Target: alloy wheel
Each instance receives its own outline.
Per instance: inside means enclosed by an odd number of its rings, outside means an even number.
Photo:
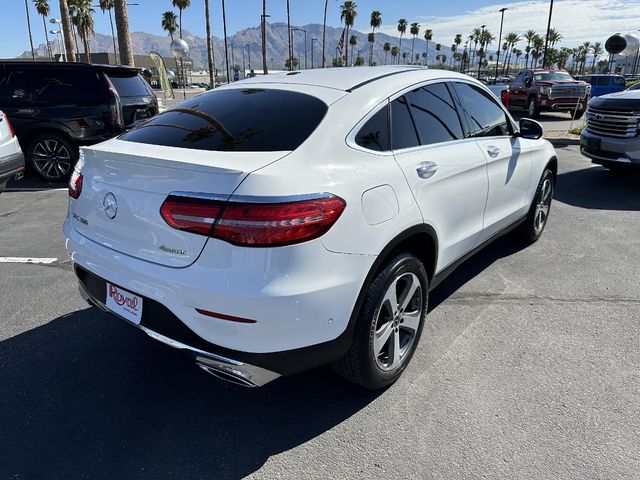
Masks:
[[[60,141],[53,139],[43,139],[34,146],[33,151],[33,157],[34,165],[40,173],[48,179],[56,180],[61,179],[67,176],[72,167],[72,157],[70,152],[66,146]]]
[[[553,188],[553,184],[551,178],[545,178],[542,184],[538,198],[538,202],[536,205],[534,216],[534,233],[537,235],[543,230],[548,218],[549,211],[552,198]]]
[[[382,371],[390,371],[396,369],[402,362],[408,352],[410,352],[418,331],[423,312],[423,295],[422,286],[417,276],[412,273],[404,273],[395,278],[389,286],[377,311],[377,317],[375,321],[375,331],[373,345],[373,351],[377,365]]]

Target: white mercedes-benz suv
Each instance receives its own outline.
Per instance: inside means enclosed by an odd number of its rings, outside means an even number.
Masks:
[[[516,124],[498,100],[480,83],[462,74],[405,66],[309,70],[257,77],[221,87],[188,100],[115,139],[84,149],[70,182],[70,201],[63,232],[83,296],[91,303],[140,328],[152,338],[190,352],[203,369],[225,379],[249,386],[260,386],[278,377],[330,363],[339,374],[362,386],[375,389],[391,384],[402,374],[416,349],[427,313],[429,291],[466,258],[498,236],[515,229],[526,242],[538,240],[548,219],[557,166],[554,148],[541,138],[542,126],[529,119]]]

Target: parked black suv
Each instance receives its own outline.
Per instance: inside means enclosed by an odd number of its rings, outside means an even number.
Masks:
[[[63,181],[68,178],[78,157],[78,146],[93,144],[110,138],[124,131],[140,121],[158,114],[157,100],[151,88],[135,68],[119,66],[93,65],[80,63],[52,63],[0,62],[0,110],[4,111],[13,125],[25,155],[28,167],[49,181]]]

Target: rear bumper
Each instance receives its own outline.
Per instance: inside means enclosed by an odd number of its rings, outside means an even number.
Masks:
[[[208,245],[194,265],[183,268],[168,267],[122,255],[87,239],[74,230],[68,219],[64,226],[66,245],[83,288],[99,304],[105,303],[107,281],[143,297],[144,306],[141,325],[150,336],[156,334],[187,347],[180,347],[258,367],[281,375],[293,373],[331,362],[341,357],[350,346],[352,333],[350,320],[363,283],[374,260],[375,256],[338,254],[327,251],[318,240],[299,245],[287,252],[285,246],[275,253],[272,249],[243,249],[239,247]],[[200,315],[195,307],[236,317],[255,319],[256,323],[246,324]]]
[[[640,168],[640,137],[626,138],[620,138],[608,137],[594,134],[585,129],[581,135],[581,152],[595,163],[605,165],[614,163],[622,166],[626,165],[630,167]],[[599,142],[599,147],[593,145]]]
[[[25,167],[25,162],[23,154],[20,151],[4,157],[0,157],[0,183],[4,183],[4,182],[22,174]]]

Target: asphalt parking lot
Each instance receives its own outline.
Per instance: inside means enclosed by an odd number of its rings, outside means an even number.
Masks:
[[[279,380],[261,389],[246,389],[222,383],[198,369],[184,354],[147,338],[144,334],[86,304],[80,299],[60,229],[66,210],[67,192],[30,180],[15,185],[0,196],[0,413],[0,478],[196,479],[243,478],[424,478],[620,479],[639,478],[640,456],[640,175],[615,175],[589,163],[574,146],[558,148],[560,169],[550,222],[540,242],[525,249],[505,237],[472,258],[432,293],[430,315],[415,357],[400,381],[382,393],[363,391],[335,377],[327,367]],[[10,263],[6,256],[57,259],[47,264]]]

